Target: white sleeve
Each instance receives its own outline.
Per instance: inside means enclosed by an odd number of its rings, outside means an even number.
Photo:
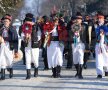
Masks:
[[[23,34],[25,33],[21,33],[21,40],[24,40],[25,35]]]
[[[37,36],[38,38],[38,42],[41,38],[41,34],[42,35],[40,28],[38,26]]]

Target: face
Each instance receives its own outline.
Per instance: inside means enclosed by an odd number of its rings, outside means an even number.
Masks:
[[[80,24],[82,23],[82,19],[76,19],[76,21],[79,25]]]
[[[58,25],[58,20],[56,20],[55,23],[55,25]]]
[[[9,27],[11,22],[10,21],[9,19],[5,19],[3,22],[5,27]]]
[[[104,18],[98,18],[98,22],[101,23],[105,22],[104,21]]]

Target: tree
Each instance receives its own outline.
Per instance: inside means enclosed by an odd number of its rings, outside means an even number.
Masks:
[[[11,11],[14,11],[17,4],[21,2],[21,0],[0,0],[0,15],[2,15]]]

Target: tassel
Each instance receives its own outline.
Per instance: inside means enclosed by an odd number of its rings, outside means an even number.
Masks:
[[[78,37],[74,36],[74,44],[75,48],[77,44],[77,38]]]

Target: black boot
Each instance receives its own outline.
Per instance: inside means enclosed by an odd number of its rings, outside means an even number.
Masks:
[[[102,78],[102,75],[98,74],[100,75],[97,75],[97,78],[100,79]]]
[[[81,64],[79,64],[78,76],[79,79],[83,79],[82,72],[83,65]]]
[[[53,77],[56,78],[57,77],[57,73],[56,75],[57,68],[55,66],[54,68],[53,71],[54,69],[53,73]]]
[[[58,67],[55,67],[54,72],[54,76],[55,74],[54,78],[58,78]]]
[[[108,72],[105,72],[105,76],[108,76]]]
[[[13,68],[9,68],[9,71],[10,75],[9,73],[9,78],[12,78],[13,76]]]
[[[52,73],[53,71],[52,77],[57,78],[57,67],[53,67],[55,68],[52,68]]]
[[[76,72],[75,78],[76,77],[78,76],[79,64],[75,64]]]
[[[34,77],[37,77],[38,75],[38,68],[35,68],[34,71]]]
[[[60,78],[61,77],[61,73],[60,75],[61,71],[61,67],[59,66],[57,66],[57,77]]]
[[[54,70],[56,69],[52,68],[52,77],[55,77],[55,72],[54,74],[55,71]]]
[[[30,79],[31,77],[31,73],[30,69],[27,69],[27,75],[26,79]]]
[[[5,80],[5,69],[1,69],[1,80]]]
[[[83,68],[86,69],[87,69],[87,62],[89,55],[88,53],[84,53],[84,61]]]

